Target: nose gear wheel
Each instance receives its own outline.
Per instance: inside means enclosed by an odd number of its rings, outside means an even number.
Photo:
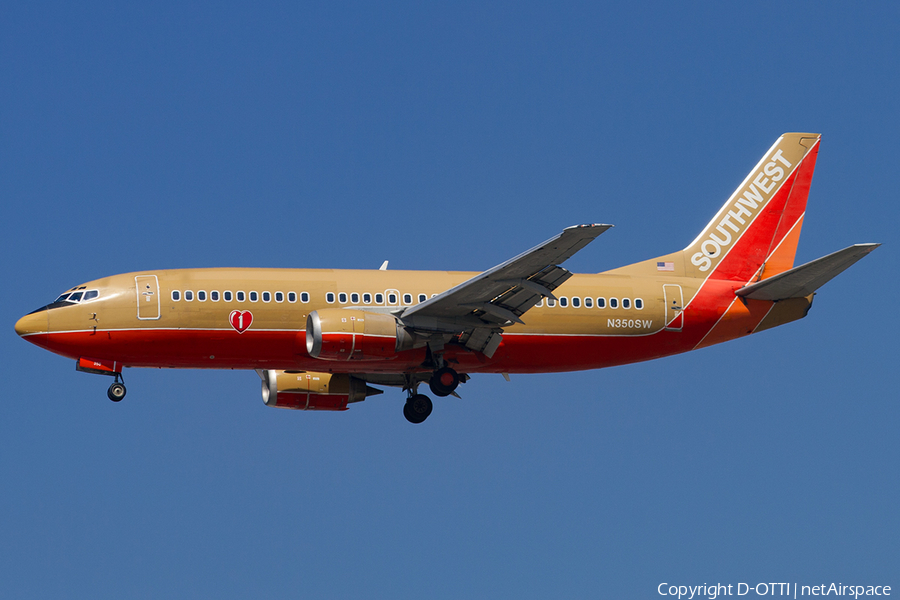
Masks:
[[[111,401],[115,402],[119,402],[125,397],[126,393],[126,388],[123,383],[115,382],[111,384],[108,390],[108,397]]]

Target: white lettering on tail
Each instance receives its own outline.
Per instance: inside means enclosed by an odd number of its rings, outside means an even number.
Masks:
[[[730,210],[700,244],[700,251],[691,255],[691,262],[702,272],[708,271],[712,266],[712,260],[722,255],[724,250],[736,240],[746,228],[752,224],[755,211],[765,204],[768,195],[775,192],[777,188],[776,184],[784,179],[786,173],[785,169],[793,166],[784,156],[780,148],[753,178],[749,186],[733,205],[734,211]],[[750,218],[749,223],[744,217]],[[785,168],[776,164],[781,163]],[[725,227],[732,231],[727,231]]]

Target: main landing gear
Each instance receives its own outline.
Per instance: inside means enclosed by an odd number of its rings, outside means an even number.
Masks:
[[[109,386],[107,395],[109,399],[114,402],[120,402],[125,396],[127,391],[120,373],[115,374],[116,381]]]
[[[431,413],[433,409],[433,404],[430,398],[423,394],[411,394],[403,408],[403,413],[406,419],[410,422],[416,424],[422,423]]]
[[[461,380],[459,374],[453,369],[449,367],[445,367],[435,370],[429,382],[429,386],[431,390],[436,396],[443,397],[450,395],[456,390]]]
[[[409,396],[403,408],[403,414],[408,421],[415,424],[424,422],[433,410],[433,403],[429,397],[416,391],[420,382],[413,382],[410,377],[408,385]],[[463,378],[453,368],[443,367],[435,370],[429,381],[429,387],[436,396],[443,397],[453,394]]]

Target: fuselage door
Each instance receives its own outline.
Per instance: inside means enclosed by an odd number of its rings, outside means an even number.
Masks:
[[[683,327],[683,297],[682,286],[675,284],[663,284],[664,294],[664,298],[666,305],[666,314],[665,319],[666,325],[665,330],[681,331]]]
[[[137,300],[137,318],[140,320],[155,320],[160,318],[160,304],[158,280],[156,275],[135,276]]]

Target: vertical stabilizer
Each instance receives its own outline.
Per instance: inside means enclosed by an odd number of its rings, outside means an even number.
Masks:
[[[683,252],[685,275],[703,278],[725,279],[746,282],[772,276],[792,268],[821,136],[811,133],[785,133],[774,144],[696,239]]]

